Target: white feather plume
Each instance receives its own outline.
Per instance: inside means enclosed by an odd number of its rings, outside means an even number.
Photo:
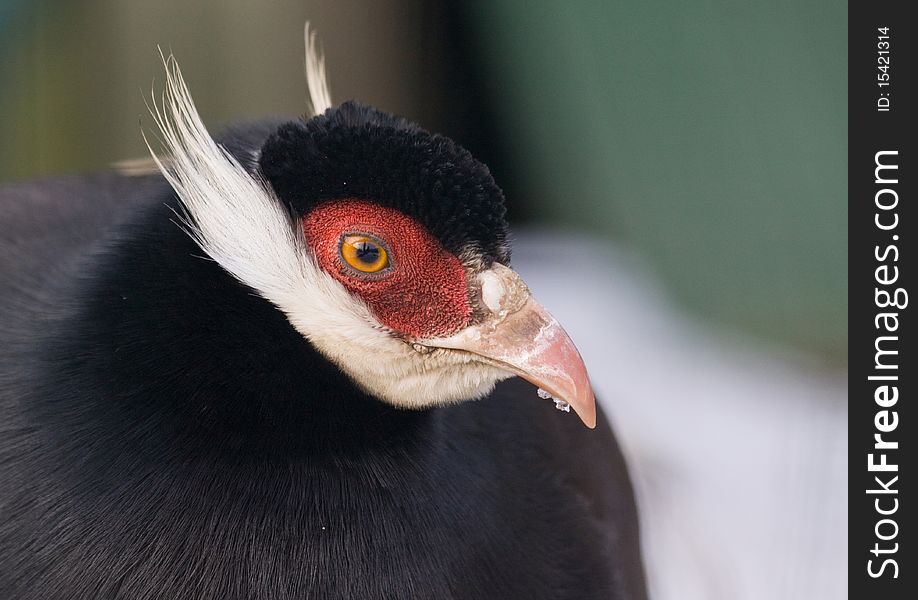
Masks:
[[[331,96],[326,76],[324,57],[320,52],[316,33],[310,29],[308,20],[304,27],[305,59],[305,71],[308,93],[313,115],[323,114],[327,109],[332,107]]]

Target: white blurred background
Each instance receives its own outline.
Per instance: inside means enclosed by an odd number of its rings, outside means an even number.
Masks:
[[[521,231],[514,247],[514,264],[541,302],[562,322],[584,355],[598,398],[618,433],[636,486],[642,518],[644,552],[652,596],[658,600],[835,600],[847,597],[847,381],[844,372],[824,368],[814,358],[736,335],[689,317],[673,305],[644,262],[616,247],[577,235],[558,235],[546,230]]]

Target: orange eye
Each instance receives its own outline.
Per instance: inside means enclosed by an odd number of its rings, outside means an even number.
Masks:
[[[340,253],[343,260],[351,267],[363,273],[378,273],[389,266],[388,254],[383,244],[379,241],[364,235],[346,235],[341,239]]]

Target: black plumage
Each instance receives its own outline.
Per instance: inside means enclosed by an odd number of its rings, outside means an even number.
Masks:
[[[531,386],[517,379],[504,382],[486,400],[421,411],[399,410],[366,395],[297,333],[279,311],[210,261],[175,222],[176,195],[160,176],[130,177],[109,174],[12,185],[0,192],[0,277],[0,597],[51,600],[59,598],[267,598],[636,598],[645,598],[633,496],[623,458],[603,417],[593,432],[538,400]],[[266,147],[260,163],[281,197],[290,202],[316,197],[298,192],[292,163],[268,158],[284,152],[281,137],[296,145],[303,124],[283,127]],[[446,247],[471,240],[498,258],[505,233],[501,206],[484,226],[457,217],[439,236]],[[245,164],[278,124],[272,123],[232,131],[226,144]],[[456,202],[475,202],[475,192],[455,196]],[[479,171],[482,186],[494,183]]]

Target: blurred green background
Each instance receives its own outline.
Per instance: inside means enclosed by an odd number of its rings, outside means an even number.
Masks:
[[[139,131],[151,125],[143,100],[162,73],[156,46],[175,52],[201,112],[213,129],[236,120],[269,115],[299,115],[305,110],[301,26],[309,18],[322,37],[334,99],[355,98],[404,115],[456,138],[489,164],[510,197],[512,221],[569,228],[624,245],[644,257],[672,295],[691,312],[731,330],[811,352],[833,366],[847,363],[847,4],[822,0],[735,2],[709,0],[705,2],[496,0],[464,3],[385,0],[344,1],[158,0],[0,0],[0,182],[105,168],[114,161],[146,155]]]

